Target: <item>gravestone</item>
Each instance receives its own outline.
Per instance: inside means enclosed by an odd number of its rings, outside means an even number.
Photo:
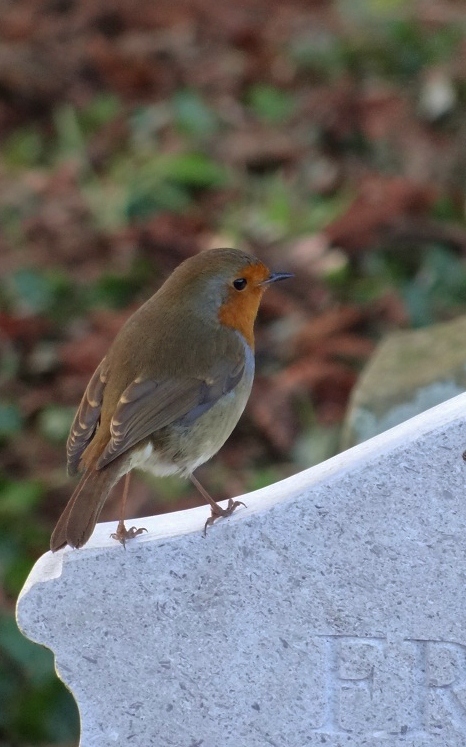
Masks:
[[[466,467],[460,455],[466,444],[466,395],[461,395],[316,467],[245,497],[246,506],[201,534],[209,509],[203,508],[136,521],[150,530],[123,548],[108,537],[116,524],[99,524],[86,548],[45,554],[34,566],[18,602],[18,624],[26,636],[53,650],[59,675],[75,695],[81,715],[81,747],[132,745],[136,747],[460,747],[466,745]]]
[[[346,416],[341,441],[342,449],[349,448],[465,391],[466,385],[466,370],[464,350],[464,342],[466,334],[466,316],[461,316],[450,321],[429,326],[421,329],[396,331],[390,334],[378,345],[353,390]]]

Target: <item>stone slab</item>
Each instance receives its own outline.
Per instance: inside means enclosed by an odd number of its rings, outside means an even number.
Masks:
[[[464,352],[464,342],[466,338],[466,317],[462,316],[448,322],[432,325],[423,329],[399,331],[390,334],[380,343],[360,377],[352,394],[342,434],[341,447],[346,449],[378,434],[426,410],[463,392],[466,387],[466,358]]]
[[[466,395],[461,395],[316,467],[244,497],[248,505],[201,536],[207,508],[148,518],[141,522],[150,530],[123,549],[108,538],[116,524],[100,524],[85,549],[46,553],[33,568],[17,604],[18,623],[25,635],[55,651],[57,671],[77,699],[82,723],[81,747],[172,747],[463,747],[466,743],[466,467],[460,455],[466,444]]]

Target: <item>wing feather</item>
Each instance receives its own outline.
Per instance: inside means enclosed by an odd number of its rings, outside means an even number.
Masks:
[[[90,380],[73,421],[67,443],[67,465],[69,475],[75,475],[78,471],[81,457],[85,449],[92,439],[99,422],[103,397],[106,381],[106,359],[104,358],[97,368]]]
[[[228,360],[219,362],[209,378],[198,377],[172,378],[161,381],[149,380],[136,380],[129,385],[120,398],[110,425],[111,438],[97,462],[97,469],[101,469],[134,445],[171,423],[178,422],[186,425],[193,422],[214,405],[219,398],[235,388],[243,376],[245,367],[244,352],[242,349],[236,361]]]

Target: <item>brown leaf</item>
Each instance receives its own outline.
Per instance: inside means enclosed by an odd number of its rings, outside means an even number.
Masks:
[[[278,374],[275,378],[275,384],[280,389],[288,392],[302,390],[312,391],[316,386],[329,381],[354,382],[356,374],[346,366],[336,362],[331,362],[309,356],[289,366]]]
[[[198,252],[202,247],[198,246],[197,237],[206,229],[202,221],[198,216],[188,215],[177,215],[169,213],[161,213],[145,223],[139,230],[136,238],[142,254],[152,261],[156,258],[166,264],[167,272],[171,272],[180,262]]]
[[[255,425],[279,454],[287,454],[291,448],[297,431],[297,419],[293,412],[290,394],[281,384],[276,377],[272,378],[257,376],[254,383],[253,393],[249,402],[247,413]]]
[[[108,348],[108,338],[101,333],[94,332],[80,339],[67,342],[60,346],[59,353],[59,357],[62,364],[66,370],[76,373],[83,373],[92,374],[104,356]]]
[[[20,341],[29,343],[33,343],[45,335],[50,328],[50,324],[47,320],[37,316],[14,317],[4,312],[0,312],[0,337],[5,337],[13,341]]]
[[[385,178],[375,174],[364,179],[360,185],[357,196],[345,214],[326,227],[325,231],[330,243],[354,253],[368,249],[379,241],[383,232],[402,216],[421,214],[432,207],[437,196],[437,190],[433,185],[418,184],[402,177]]]
[[[225,161],[230,164],[253,168],[260,168],[266,166],[284,164],[299,157],[301,149],[291,134],[276,132],[259,128],[253,129],[237,130],[223,138],[218,150],[218,155]]]
[[[316,351],[321,358],[329,358],[334,357],[359,360],[364,360],[370,357],[375,347],[375,343],[371,340],[365,337],[348,333],[332,336],[318,343],[316,347]],[[303,352],[307,353],[312,352],[312,345],[309,349],[303,348]]]
[[[404,302],[400,296],[396,291],[388,291],[382,296],[371,303],[370,308],[373,316],[380,319],[384,323],[390,327],[398,328],[407,326],[409,322],[409,316]]]
[[[298,355],[317,348],[321,345],[325,343],[326,339],[341,332],[353,329],[367,318],[367,312],[361,308],[353,305],[347,305],[333,308],[309,320],[305,325],[300,328],[295,337],[290,343],[290,346],[294,351]]]

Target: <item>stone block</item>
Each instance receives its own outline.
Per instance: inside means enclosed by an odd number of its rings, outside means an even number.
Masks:
[[[362,374],[353,392],[343,430],[341,444],[343,450],[378,434],[426,410],[463,392],[466,387],[466,317],[460,317],[452,321],[416,330],[396,332],[387,336],[379,345]]]
[[[24,635],[54,651],[57,671],[77,699],[82,723],[81,747],[172,747],[464,747],[466,740],[466,467],[460,455],[466,444],[466,395],[459,396],[316,467],[244,497],[247,506],[202,534],[207,507],[140,520],[150,530],[123,548],[109,538],[116,524],[99,524],[86,548],[45,554],[35,565],[18,600],[17,618]]]

